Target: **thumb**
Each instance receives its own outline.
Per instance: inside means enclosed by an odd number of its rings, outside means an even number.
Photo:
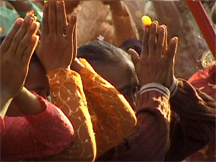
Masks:
[[[137,62],[138,63],[140,59],[140,58],[138,54],[134,49],[130,48],[128,51],[128,52],[131,56],[132,61],[136,67]]]

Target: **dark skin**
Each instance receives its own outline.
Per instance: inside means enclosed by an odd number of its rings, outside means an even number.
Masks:
[[[176,53],[178,41],[178,37],[173,37],[170,41],[168,45],[167,40],[167,29],[165,25],[158,25],[158,21],[154,21],[150,26],[146,27],[144,34],[142,52],[140,56],[139,56],[135,50],[131,49],[130,48],[129,52],[131,55],[140,83],[141,86],[153,82],[158,83],[168,88],[170,87],[173,81],[174,77],[174,57]],[[143,67],[149,67],[144,69],[143,71]]]
[[[137,93],[139,89],[139,84],[138,79],[135,72],[134,66],[131,61],[127,61],[126,59],[122,59],[118,64],[119,65],[114,66],[110,65],[104,66],[100,64],[94,64],[94,62],[91,62],[98,73],[99,74],[113,85],[120,93],[124,95],[124,96],[133,108],[137,107],[136,106]]]

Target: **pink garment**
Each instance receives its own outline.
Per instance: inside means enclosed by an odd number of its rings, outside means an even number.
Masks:
[[[0,117],[0,123],[1,127],[0,129],[1,135],[0,133],[1,144],[0,149],[1,147],[1,160],[20,160],[32,158],[38,158],[57,154],[61,152],[65,149],[70,145],[74,138],[74,131],[72,126],[68,118],[64,115],[62,111],[60,110],[54,105],[48,101],[37,95],[38,98],[41,102],[41,106],[45,106],[47,108],[43,112],[37,115],[28,115],[13,117],[6,116],[2,119]]]

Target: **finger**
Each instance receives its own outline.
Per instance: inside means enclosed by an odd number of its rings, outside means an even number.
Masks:
[[[139,55],[138,54],[134,49],[130,48],[128,51],[128,52],[131,56],[132,61],[135,66],[137,65],[140,59]]]
[[[165,34],[165,30],[163,26],[159,26],[158,29],[158,39],[156,45],[156,56],[159,58],[161,58],[163,53],[164,45]]]
[[[163,25],[165,30],[164,42],[163,55],[163,57],[166,53],[168,46],[167,40],[168,38],[168,34],[166,25]]]
[[[35,50],[36,47],[38,43],[39,37],[35,35],[34,34],[31,38],[30,42],[23,55],[22,58],[21,62],[24,64],[26,64],[28,66],[32,55]]]
[[[56,14],[57,16],[56,9],[56,0],[50,0],[48,3],[48,10],[49,8],[48,15],[49,30],[49,33],[54,34],[56,34],[56,24],[57,26],[56,21]]]
[[[30,16],[32,15],[27,16],[24,20],[24,21],[19,29],[16,33],[15,36],[14,36],[9,48],[10,52],[11,53],[15,54],[16,51],[20,42],[24,36],[33,20],[34,19]]]
[[[46,35],[48,35],[49,31],[49,25],[48,21],[49,13],[48,15],[49,11],[49,6],[48,8],[49,3],[45,3],[44,6],[43,14],[42,27],[43,28],[42,33],[42,37]]]
[[[65,6],[65,2],[63,1],[61,1],[63,6],[63,17],[64,27],[67,27],[68,25],[68,19]]]
[[[65,25],[64,27],[65,22],[63,22],[64,15],[63,11],[64,12],[62,1],[57,1],[56,6],[56,12],[59,13],[55,16],[57,16],[57,35],[62,37],[64,33],[64,29]]]
[[[32,37],[37,31],[39,27],[38,23],[34,23],[36,22],[32,23],[29,29],[26,34],[23,38],[19,44],[18,49],[17,47],[16,55],[17,59],[20,59],[21,61],[24,52],[29,45],[29,41],[30,42]]]
[[[140,57],[141,59],[146,57],[148,53],[148,43],[150,32],[150,26],[146,26],[144,32],[143,40],[142,45],[142,51]]]
[[[178,37],[175,37],[171,39],[169,43],[168,50],[167,48],[166,56],[168,59],[172,59],[172,61],[175,57],[177,51],[178,43]]]
[[[77,20],[76,18],[76,14],[74,13],[73,13],[70,20],[68,28],[66,32],[66,37],[68,40],[72,39],[72,33],[74,30],[75,25]]]
[[[174,70],[175,56],[177,51],[178,43],[178,39],[179,38],[176,37],[172,38],[170,42],[169,43],[169,44],[165,57],[167,61],[168,67],[167,71],[168,69],[167,82],[166,80],[167,87],[171,87],[170,86],[173,80],[174,76]]]
[[[73,47],[73,55],[72,62],[77,56],[77,27],[76,22],[74,28],[72,35]]]
[[[18,18],[15,23],[13,27],[7,35],[1,45],[0,50],[2,53],[6,52],[10,46],[11,42],[12,42],[13,38],[21,26],[23,22],[23,19],[22,18]]]
[[[157,36],[157,23],[155,22],[153,22],[150,27],[150,34],[148,44],[148,49],[149,49],[148,53],[148,57],[152,57],[154,55],[155,51],[156,42]]]

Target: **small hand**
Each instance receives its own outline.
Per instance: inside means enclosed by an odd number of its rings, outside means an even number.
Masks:
[[[8,96],[13,97],[21,90],[25,82],[26,77],[28,72],[29,64],[32,54],[36,47],[38,41],[38,37],[35,34],[40,26],[36,23],[32,21],[34,20],[30,17],[32,16],[27,16],[24,21],[20,17],[15,23],[15,24],[3,42],[0,47],[1,55],[1,60],[0,64],[1,70],[1,76],[0,80],[1,86],[1,93]]]
[[[74,51],[76,51],[76,49],[74,49],[73,34],[76,27],[76,16],[74,13],[68,25],[67,21],[64,1],[62,1],[50,0],[49,2],[45,3],[44,9],[43,24],[43,29],[40,42],[37,51],[37,55],[47,72],[61,68],[68,68],[71,63],[74,59],[76,54]]]
[[[135,50],[130,49],[129,52],[130,53],[136,69],[136,72],[140,81],[140,84],[143,85],[154,82],[161,84],[169,88],[173,80],[174,76],[174,57],[176,53],[178,40],[176,37],[172,38],[169,44],[169,46],[167,46],[167,29],[165,25],[158,26],[158,22],[154,21],[151,25],[151,26],[145,28],[145,32],[144,34],[142,52],[140,56],[135,52]]]
[[[0,101],[0,116],[3,118],[6,113],[9,106],[12,100],[23,88],[26,78],[28,71],[30,60],[33,53],[36,47],[38,42],[38,38],[35,34],[40,26],[32,20],[31,16],[27,16],[24,21],[20,18],[16,21],[13,27],[4,40],[0,47],[0,66],[1,70],[0,83],[1,86],[0,91],[1,96]]]

